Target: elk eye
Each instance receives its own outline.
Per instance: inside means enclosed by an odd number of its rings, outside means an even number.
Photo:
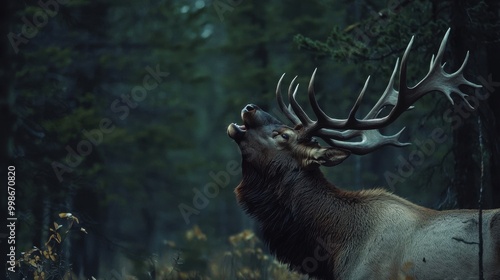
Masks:
[[[290,139],[289,138],[289,135],[285,133],[281,134],[281,137],[286,140]]]

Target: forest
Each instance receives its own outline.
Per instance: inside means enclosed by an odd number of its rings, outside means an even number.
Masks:
[[[427,95],[383,132],[392,135],[405,127],[401,140],[414,144],[402,148],[387,146],[367,155],[350,157],[339,166],[322,168],[328,179],[344,190],[383,188],[412,202],[433,209],[500,209],[500,2],[492,0],[465,1],[383,0],[250,1],[246,0],[149,0],[145,1],[89,0],[6,0],[0,12],[3,38],[1,46],[2,178],[1,212],[5,225],[0,233],[0,245],[8,279],[306,279],[277,261],[259,238],[259,229],[236,202],[234,191],[241,179],[241,156],[236,144],[226,134],[229,123],[241,122],[240,111],[247,104],[254,103],[287,124],[276,103],[276,84],[284,72],[286,86],[297,74],[300,85],[297,99],[308,111],[307,84],[316,67],[315,91],[323,109],[331,115],[346,118],[368,76],[371,80],[359,111],[366,113],[386,88],[396,60],[401,57],[413,35],[415,40],[408,61],[408,84],[413,85],[426,75],[432,55],[436,54],[444,34],[451,29],[444,57],[446,71],[457,71],[469,50],[469,59],[463,75],[481,89],[463,88],[475,110],[466,107],[459,97],[453,94],[454,105],[441,93]]]

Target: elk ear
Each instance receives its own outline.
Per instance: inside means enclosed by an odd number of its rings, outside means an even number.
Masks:
[[[330,147],[328,148],[320,147],[322,148],[315,149],[311,156],[312,156],[312,161],[320,165],[327,166],[332,166],[336,165],[340,163],[347,158],[350,154],[350,152],[345,150]]]

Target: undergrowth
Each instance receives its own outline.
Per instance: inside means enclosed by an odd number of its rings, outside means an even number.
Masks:
[[[22,253],[16,261],[16,273],[7,273],[7,279],[12,280],[23,279],[46,280],[58,279],[69,280],[101,280],[148,280],[152,279],[167,280],[299,280],[308,278],[288,270],[287,266],[278,262],[274,257],[266,253],[263,244],[252,231],[246,230],[228,237],[225,246],[214,246],[200,228],[196,225],[185,232],[180,242],[165,241],[160,257],[156,256],[143,261],[142,264],[129,266],[120,272],[114,270],[99,276],[78,277],[72,272],[71,265],[65,256],[64,245],[68,242],[68,236],[76,232],[88,233],[81,226],[75,227],[79,222],[78,218],[70,213],[60,213],[59,218],[63,221],[53,222],[49,229],[50,234],[48,240],[39,248],[34,246],[31,250]]]

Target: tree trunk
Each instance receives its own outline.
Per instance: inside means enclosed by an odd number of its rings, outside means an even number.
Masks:
[[[498,63],[499,59],[498,50],[498,43],[477,44],[488,40],[482,37],[488,31],[477,30],[477,23],[494,24],[498,21],[498,13],[495,19],[488,17],[470,19],[471,14],[467,13],[472,7],[461,1],[450,1],[453,5],[451,13],[451,27],[453,31],[451,39],[452,69],[457,70],[468,49],[472,55],[469,61],[465,76],[475,83],[482,84],[483,88],[475,91],[476,98],[471,90],[471,102],[477,109],[474,113],[467,110],[464,104],[455,106],[457,116],[460,121],[453,131],[454,142],[453,147],[453,152],[455,159],[455,173],[453,185],[457,195],[458,208],[478,208],[479,192],[482,185],[483,191],[483,208],[489,208],[500,207],[499,169],[500,165],[500,158],[498,142],[500,130],[496,120],[500,117],[500,112],[494,109],[500,107],[500,99],[498,95],[492,94],[496,89],[492,83],[488,84],[489,76],[499,77]],[[491,3],[488,10],[498,10],[498,3]],[[475,27],[469,22],[475,22]]]
[[[500,120],[500,95],[500,52],[500,45],[498,36],[486,45],[487,67],[487,72],[484,78],[490,84],[485,87],[490,96],[484,107],[488,112],[488,116],[491,116],[487,123],[487,129],[488,151],[491,155],[489,159],[490,168],[487,172],[491,173],[491,183],[488,187],[490,196],[485,206],[489,208],[500,208],[500,126],[499,120]],[[497,30],[500,20],[500,3],[495,0],[485,1],[492,12],[488,24],[496,24]],[[499,31],[491,30],[492,35],[497,31],[497,36]]]

